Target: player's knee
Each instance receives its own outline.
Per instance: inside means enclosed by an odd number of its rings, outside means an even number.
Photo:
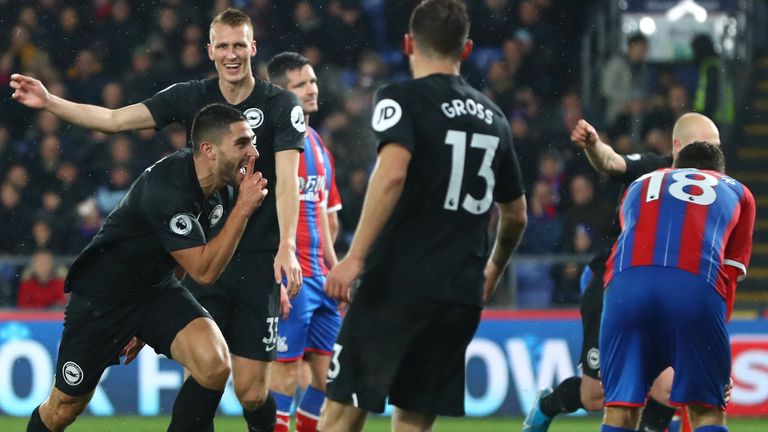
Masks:
[[[601,411],[604,407],[604,393],[600,381],[590,377],[585,376],[582,380],[580,391],[581,402],[585,409],[589,411]]]
[[[238,399],[240,402],[242,407],[249,411],[253,411],[264,405],[267,399],[268,393],[262,389],[252,388],[245,391],[241,392],[237,394]]]
[[[604,407],[604,396],[601,391],[599,394],[591,393],[593,394],[582,394],[582,404],[586,410],[591,411],[601,411]]]
[[[197,370],[192,372],[192,375],[198,383],[207,388],[223,388],[226,384],[231,372],[231,369],[228,354],[224,353],[210,352],[203,360]]]

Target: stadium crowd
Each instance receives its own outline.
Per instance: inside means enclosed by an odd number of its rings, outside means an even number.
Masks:
[[[142,170],[159,158],[187,145],[182,126],[111,135],[87,131],[62,122],[49,112],[28,109],[10,99],[9,76],[17,72],[37,77],[55,94],[72,100],[114,108],[141,101],[172,83],[216,75],[207,55],[208,23],[215,14],[231,6],[243,10],[253,19],[259,52],[255,60],[257,76],[265,78],[266,61],[281,50],[296,50],[309,58],[318,76],[321,96],[319,113],[313,115],[313,123],[336,158],[338,183],[344,203],[337,249],[343,253],[354,232],[376,151],[370,124],[372,95],[381,84],[408,77],[407,62],[398,47],[414,0],[394,7],[383,0],[326,0],[304,1],[241,0],[196,2],[194,7],[180,0],[130,1],[0,0],[0,21],[11,31],[0,33],[0,221],[0,255],[30,255],[28,267],[12,261],[0,267],[0,307],[60,307],[63,297],[54,295],[64,272],[50,257],[75,255],[87,244]],[[642,151],[670,152],[671,126],[680,114],[691,110],[691,87],[681,84],[674,68],[646,63],[647,42],[641,35],[629,39],[627,50],[606,62],[594,86],[604,98],[600,106],[586,106],[579,93],[579,39],[586,24],[586,2],[555,2],[551,0],[470,0],[475,51],[462,72],[469,83],[483,90],[508,114],[528,196],[530,221],[519,254],[589,254],[599,248],[612,219],[618,190],[606,177],[598,176],[568,137],[580,118],[590,119],[622,155]],[[578,304],[580,264],[517,265],[518,303],[521,308]]]

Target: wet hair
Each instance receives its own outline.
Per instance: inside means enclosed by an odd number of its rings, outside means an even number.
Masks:
[[[470,23],[466,5],[462,0],[423,0],[413,11],[410,19],[409,30],[416,44],[429,55],[430,54],[440,57],[459,59],[463,51],[465,43],[469,35]]]
[[[724,172],[725,168],[725,158],[720,146],[704,141],[697,141],[686,145],[679,151],[676,159],[673,165],[674,168],[693,168],[720,172]]]
[[[215,16],[211,22],[209,30],[209,38],[211,38],[215,25],[220,23],[232,27],[238,27],[245,24],[251,29],[251,35],[253,35],[253,25],[251,19],[248,15],[237,9],[229,8]]]
[[[207,141],[218,145],[221,141],[221,137],[228,133],[230,124],[246,120],[245,116],[239,111],[229,106],[222,104],[211,104],[201,109],[196,115],[192,125],[191,136],[194,154],[198,154],[202,143]]]
[[[286,76],[287,72],[301,68],[309,64],[309,60],[304,56],[295,52],[283,52],[274,56],[269,62],[267,68],[268,77],[270,82],[286,89],[288,80]]]

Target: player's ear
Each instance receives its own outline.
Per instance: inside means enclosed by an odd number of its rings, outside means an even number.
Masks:
[[[467,60],[471,53],[474,45],[473,40],[468,38],[465,42],[464,47],[461,54],[461,61],[463,61]]]
[[[212,143],[207,141],[203,141],[200,145],[200,152],[207,158],[211,160],[216,160],[216,146]]]
[[[251,47],[251,57],[255,57],[257,53],[257,44],[255,40],[252,40]]]
[[[209,43],[208,45],[207,43],[207,52],[210,60],[213,61],[214,61],[214,54],[213,56],[214,49],[213,45]]]
[[[413,40],[412,36],[408,33],[405,33],[403,37],[402,47],[403,53],[407,56],[409,56],[413,54]]]

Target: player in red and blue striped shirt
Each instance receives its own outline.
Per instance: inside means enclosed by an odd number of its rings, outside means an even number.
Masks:
[[[736,281],[745,278],[751,252],[755,213],[754,197],[743,184],[723,174],[724,160],[719,146],[703,142],[686,145],[679,153],[674,168],[658,170],[638,178],[626,191],[620,209],[621,233],[606,264],[605,283],[606,288],[600,338],[603,385],[607,410],[603,431],[634,431],[651,384],[661,371],[670,366],[676,371],[670,398],[672,404],[688,406],[694,428],[703,423],[711,425],[709,431],[725,431],[724,396],[730,373],[730,348],[726,322],[732,308]]]
[[[341,200],[335,181],[335,169],[332,157],[315,130],[308,125],[299,167],[300,208],[296,240],[296,249],[303,276],[303,289],[290,303],[283,301],[283,313],[278,325],[277,362],[272,369],[270,388],[277,405],[277,416],[275,432],[288,432],[290,428],[290,410],[301,370],[301,359],[308,363],[311,371],[311,381],[298,406],[296,416],[296,432],[315,432],[325,394],[327,373],[334,343],[341,324],[338,303],[323,292],[327,272],[338,262],[332,245],[338,228],[337,212],[341,207]],[[268,66],[269,78],[271,82],[296,94],[301,102],[307,126],[309,114],[318,111],[318,94],[317,79],[308,59],[298,53],[284,52],[273,57]]]

